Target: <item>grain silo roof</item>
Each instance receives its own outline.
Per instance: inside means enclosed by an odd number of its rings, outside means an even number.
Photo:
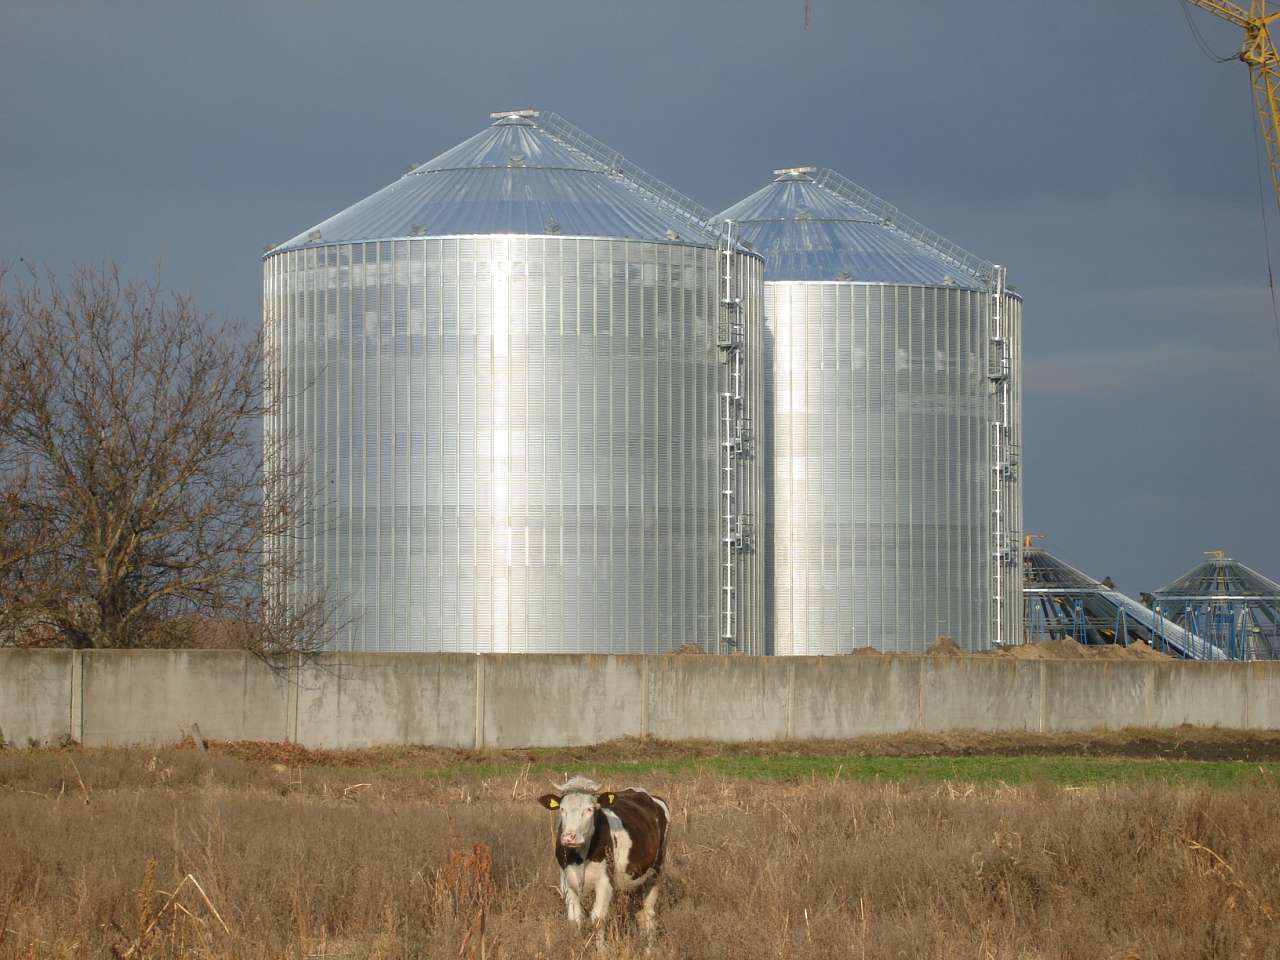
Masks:
[[[493,125],[433,159],[413,167],[391,184],[270,250],[270,254],[304,246],[416,236],[456,236],[506,234],[600,237],[715,245],[717,235],[707,226],[712,214],[649,175],[617,153],[554,114],[528,110],[493,115]]]
[[[1155,595],[1163,599],[1263,599],[1275,603],[1280,602],[1280,584],[1261,574],[1237,560],[1227,557],[1213,557],[1199,564],[1187,573],[1157,591]]]
[[[720,214],[719,219],[734,221],[740,238],[765,259],[764,276],[765,281],[855,281],[957,286],[970,289],[985,289],[993,267],[898,211],[895,207],[829,169],[796,167],[775,171],[775,180]]]

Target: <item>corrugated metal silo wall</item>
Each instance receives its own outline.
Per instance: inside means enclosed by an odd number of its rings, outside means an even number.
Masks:
[[[301,457],[309,491],[299,524],[303,577],[294,587],[307,598],[322,592],[337,610],[336,649],[442,651],[661,652],[691,641],[716,650],[718,601],[719,444],[716,396],[724,369],[715,339],[720,280],[716,250],[696,246],[620,240],[518,236],[410,239],[322,246],[268,256],[264,264],[268,375],[283,378],[282,404],[274,429],[289,435]]]
[[[944,634],[970,650],[988,647],[993,633],[992,386],[987,376],[990,345],[990,293],[959,288],[837,282],[767,282],[764,286],[768,351],[765,408],[772,430],[768,449],[767,508],[771,529],[766,612],[778,654],[834,654],[865,646],[888,651],[921,652]],[[1005,487],[1009,558],[1005,589],[1006,633],[1021,634],[1021,498],[1016,476]],[[1014,443],[1020,438],[1020,300],[1007,298],[1014,393]]]
[[[771,653],[764,604],[766,593],[766,563],[769,532],[766,522],[766,452],[768,421],[764,414],[767,353],[764,312],[763,260],[759,256],[739,254],[735,258],[735,269],[740,281],[739,291],[742,300],[744,335],[743,410],[750,424],[750,435],[740,457],[739,472],[741,487],[740,508],[750,519],[751,530],[745,549],[738,557],[739,591],[736,618],[740,628],[735,647],[721,651],[754,654]]]
[[[1011,439],[1014,465],[1010,481],[1006,489],[1006,512],[1010,519],[1009,554],[1009,576],[1006,581],[1005,609],[1008,613],[1005,631],[1006,644],[1018,644],[1024,641],[1023,603],[1023,487],[1022,483],[1023,423],[1022,411],[1023,387],[1022,325],[1023,301],[1020,296],[1008,296],[1004,301],[1010,339],[1012,367],[1010,381],[1012,404]]]

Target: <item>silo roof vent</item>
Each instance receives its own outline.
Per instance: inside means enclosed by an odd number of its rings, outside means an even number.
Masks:
[[[530,126],[534,125],[533,121],[539,117],[539,111],[531,109],[516,109],[518,110],[501,111],[490,113],[490,118],[494,126],[507,125],[519,125]]]

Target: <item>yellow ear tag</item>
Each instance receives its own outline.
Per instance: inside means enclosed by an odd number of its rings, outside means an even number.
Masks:
[[[552,809],[556,809],[560,805],[558,800],[553,798],[549,800],[548,806]]]
[[[613,805],[615,798],[615,794],[611,793],[607,793],[607,800],[609,805]]]

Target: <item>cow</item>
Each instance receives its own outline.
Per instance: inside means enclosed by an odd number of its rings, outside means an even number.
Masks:
[[[555,813],[555,858],[560,867],[560,887],[569,920],[580,928],[584,919],[583,901],[595,892],[589,920],[597,926],[605,921],[615,892],[641,896],[640,925],[647,934],[655,929],[654,913],[670,821],[670,808],[664,800],[634,786],[617,792],[603,791],[597,783],[577,775],[551,793],[538,797],[538,802]]]

